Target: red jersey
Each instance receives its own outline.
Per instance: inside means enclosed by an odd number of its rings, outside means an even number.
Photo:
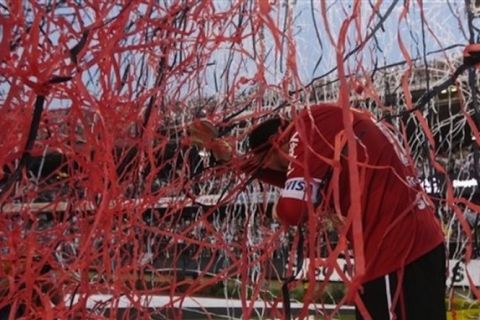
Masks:
[[[415,171],[401,145],[383,123],[377,122],[367,113],[351,110],[354,131],[357,143],[357,162],[360,178],[361,206],[366,274],[362,281],[365,282],[394,271],[422,256],[443,242],[443,236],[440,225],[420,185]],[[271,175],[263,173],[259,178],[278,185],[279,180],[286,180],[277,205],[277,213],[280,220],[287,224],[294,225],[301,223],[306,217],[306,204],[309,200],[316,206],[335,208],[334,196],[330,193],[324,192],[336,182],[341,193],[335,209],[346,217],[350,204],[350,188],[348,161],[348,147],[339,137],[344,131],[342,108],[332,105],[318,105],[305,110],[296,116],[291,127],[289,146],[290,165],[286,177],[271,179]],[[335,149],[340,160],[339,174],[332,176],[335,153]]]

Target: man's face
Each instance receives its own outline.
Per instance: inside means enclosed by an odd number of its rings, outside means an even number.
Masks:
[[[282,172],[286,172],[288,169],[288,165],[289,163],[287,153],[288,155],[288,143],[281,146],[276,145],[271,148],[264,156],[262,163],[262,169],[268,169]]]

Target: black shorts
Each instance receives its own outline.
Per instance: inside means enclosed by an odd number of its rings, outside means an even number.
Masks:
[[[402,279],[402,270],[391,273],[363,284],[363,291],[360,295],[370,315],[373,320],[387,320],[391,319],[404,320],[446,320],[445,296],[446,288],[446,267],[445,246],[442,244],[423,256],[406,266],[403,270],[402,290],[399,295],[397,302],[394,298],[398,287],[399,279]],[[356,320],[364,319],[357,308],[356,315]]]

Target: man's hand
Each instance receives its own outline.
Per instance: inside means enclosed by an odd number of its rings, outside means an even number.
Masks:
[[[480,68],[480,44],[470,44],[465,47],[464,52],[464,63],[471,66],[475,65],[477,67],[475,68]]]
[[[196,120],[188,127],[188,132],[193,144],[200,147],[205,147],[209,143],[215,138],[217,138],[219,134],[217,128],[213,124],[213,123],[207,120]]]
[[[233,149],[229,142],[221,138],[215,138],[208,144],[207,144],[206,148],[210,150],[212,154],[217,161],[226,162],[230,161],[232,158],[233,153]]]
[[[214,124],[207,120],[195,120],[190,126],[188,130],[191,139],[193,144],[199,147],[205,148],[211,152],[216,161],[226,162],[231,160],[233,153],[233,149],[230,143],[224,139],[219,137],[219,133],[217,129]]]

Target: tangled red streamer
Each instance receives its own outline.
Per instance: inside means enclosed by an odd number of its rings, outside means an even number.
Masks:
[[[468,26],[464,18],[461,4],[426,4],[421,1],[398,4],[386,1],[345,3],[278,1],[172,1],[128,0],[114,2],[101,0],[79,2],[57,1],[10,1],[0,5],[0,264],[0,311],[12,318],[36,319],[111,318],[185,318],[190,297],[200,297],[221,286],[224,300],[239,300],[243,319],[258,313],[258,300],[267,311],[258,317],[283,317],[282,299],[272,288],[294,272],[299,234],[281,227],[270,214],[278,190],[251,180],[242,173],[246,131],[273,111],[289,117],[317,102],[336,101],[345,111],[345,136],[333,148],[338,159],[344,142],[355,140],[347,110],[353,107],[368,109],[379,119],[400,113],[387,124],[404,143],[442,219],[452,261],[470,262],[478,258],[479,198],[477,187],[455,187],[455,181],[473,181],[478,178],[478,149],[480,116],[471,79],[465,75],[424,109],[412,112],[420,91],[449,76],[463,56],[450,56],[448,48],[456,48],[458,39],[449,35],[464,34],[467,45]],[[310,208],[305,255],[311,262],[302,278],[290,285],[290,289],[306,286],[299,315],[319,314],[331,319],[354,300],[365,265],[360,202],[361,172],[355,159],[355,143],[348,143],[351,192],[345,196],[336,184],[327,191],[352,199],[346,221],[356,238],[352,249],[346,240],[347,227],[332,237],[332,221]],[[188,135],[189,123],[208,118],[239,152],[229,166],[216,163],[205,151],[194,146]],[[348,292],[329,307],[323,295],[335,273]],[[480,299],[477,274],[466,272],[472,299]],[[452,31],[437,27],[431,12],[450,17]],[[196,307],[202,318],[215,317],[206,307]],[[430,48],[420,56],[422,36]],[[327,270],[322,282],[317,279],[319,267]],[[157,297],[166,297],[165,303],[154,305]],[[346,269],[338,262],[346,254]],[[347,254],[353,249],[355,265]],[[419,23],[429,32],[420,34]],[[392,66],[380,66],[388,59]]]

